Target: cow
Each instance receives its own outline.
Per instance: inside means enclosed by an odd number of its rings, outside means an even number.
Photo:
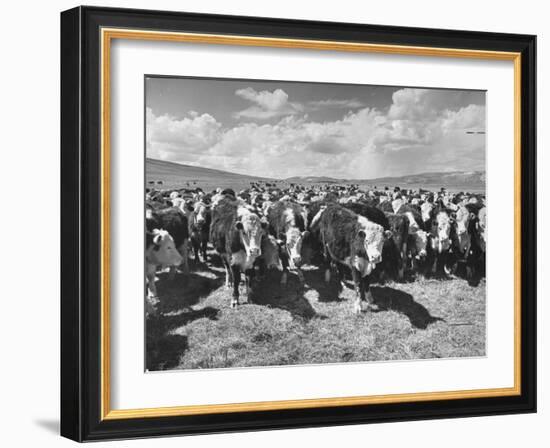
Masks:
[[[409,233],[409,222],[406,216],[390,213],[385,213],[389,223],[389,227],[392,233],[392,237],[385,240],[384,244],[382,265],[383,271],[388,273],[398,279],[403,280],[407,264],[407,249]]]
[[[185,275],[189,275],[188,256],[188,246],[189,234],[187,218],[179,208],[173,207],[163,209],[155,210],[146,209],[146,225],[147,231],[151,232],[155,229],[163,229],[169,232],[174,241],[176,247],[182,257],[182,270]],[[172,265],[170,277],[173,278],[175,271],[175,266]]]
[[[451,273],[448,267],[449,255],[449,251],[451,247],[454,230],[453,219],[450,212],[442,208],[436,210],[435,216],[432,222],[432,227],[430,232],[431,236],[431,246],[434,253],[434,257],[432,269],[432,273],[436,273],[444,269],[446,274]]]
[[[408,235],[408,251],[407,256],[412,271],[425,276],[427,268],[433,260],[433,251],[431,245],[431,235],[430,233],[420,229],[414,233]]]
[[[226,271],[226,287],[232,282],[233,290],[231,305],[232,309],[239,304],[239,287],[241,276],[241,272],[245,272],[245,283],[247,298],[249,295],[254,272],[254,263],[261,254],[261,243],[267,227],[267,221],[262,221],[259,216],[253,213],[237,201],[227,197],[219,200],[212,210],[212,218],[210,230],[210,239],[216,251],[220,256]]]
[[[190,223],[190,235],[191,243],[194,253],[195,261],[200,263],[199,251],[205,263],[207,260],[207,245],[209,240],[209,236],[211,219],[211,213],[209,207],[202,201],[198,201],[194,205]]]
[[[369,287],[369,276],[375,268],[382,260],[382,251],[385,238],[391,236],[391,230],[384,231],[384,227],[339,205],[329,205],[325,208],[321,208],[315,217],[311,227],[318,226],[325,256],[326,270],[330,273],[331,262],[350,267],[356,293],[356,298],[353,305],[353,313],[361,313],[365,301],[368,309],[375,309]]]
[[[156,228],[146,232],[145,261],[146,259],[146,277],[148,293],[146,304],[146,308],[148,312],[152,312],[155,306],[158,302],[158,296],[155,283],[156,279],[156,272],[158,267],[178,266],[183,262],[183,258],[178,251],[171,235],[165,230]]]
[[[420,207],[421,209],[422,220],[424,224],[424,229],[430,228],[431,224],[432,216],[432,211],[434,207],[434,206],[433,202],[425,201],[427,202],[422,203]]]
[[[289,268],[295,270],[301,283],[304,282],[303,274],[300,268],[302,264],[302,257],[301,252],[303,240],[308,237],[309,233],[306,229],[307,225],[307,212],[302,206],[293,202],[280,200],[276,202],[269,208],[267,218],[269,225],[269,233],[275,237],[279,242],[281,248],[280,257],[282,263],[283,271],[281,279],[281,284],[286,284]]]

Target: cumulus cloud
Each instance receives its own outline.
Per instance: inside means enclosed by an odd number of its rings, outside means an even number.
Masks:
[[[259,92],[249,88],[236,91],[239,96],[255,104],[238,113],[240,118],[261,113],[263,118],[277,118],[276,122],[258,123],[257,119],[225,128],[214,116],[207,114],[189,113],[183,118],[155,114],[147,109],[147,156],[259,176],[283,178],[298,175],[326,175],[345,178],[368,178],[417,172],[485,169],[485,135],[468,135],[465,130],[485,131],[485,105],[465,104],[464,99],[458,99],[446,92],[424,89],[401,89],[393,93],[391,104],[387,110],[365,107],[346,112],[339,120],[320,122],[312,121],[289,101],[288,95],[281,89]],[[335,108],[344,103],[334,103]]]
[[[234,94],[254,104],[243,110],[239,111],[234,114],[235,118],[246,118],[260,120],[264,120],[287,115],[293,115],[303,111],[303,106],[298,103],[293,103],[288,101],[289,96],[283,89],[277,89],[272,92],[268,91],[257,91],[250,87],[243,89],[239,89]]]
[[[338,100],[336,99],[329,99],[325,100],[309,101],[307,104],[309,110],[320,110],[326,108],[351,109],[356,109],[361,108],[366,106],[365,103],[355,99]]]

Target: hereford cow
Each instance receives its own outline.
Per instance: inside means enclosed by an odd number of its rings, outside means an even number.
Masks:
[[[211,219],[211,213],[209,207],[202,201],[198,201],[194,205],[190,223],[190,234],[191,242],[194,253],[195,261],[200,263],[199,251],[205,263],[207,260],[207,245],[209,240],[209,236]]]
[[[281,279],[281,284],[286,284],[289,267],[297,272],[300,282],[304,281],[303,274],[300,268],[302,261],[301,249],[303,240],[307,237],[309,232],[306,230],[307,220],[307,212],[301,205],[288,201],[278,201],[269,208],[267,217],[269,224],[269,232],[278,240],[281,247],[280,258],[282,263],[283,271]]]
[[[431,236],[431,245],[434,252],[434,260],[432,270],[433,273],[437,273],[444,270],[446,274],[451,273],[448,266],[449,258],[449,249],[451,248],[453,233],[454,233],[453,220],[449,211],[440,208],[436,212],[432,223],[432,227],[430,232]]]
[[[361,313],[365,300],[368,308],[374,308],[372,301],[372,295],[369,288],[369,276],[377,265],[382,261],[382,251],[385,238],[391,235],[390,231],[384,231],[384,227],[339,205],[329,205],[317,213],[312,224],[319,227],[321,240],[325,251],[326,269],[330,274],[330,263],[334,262],[350,267],[356,291],[356,299],[352,310],[356,313]]]
[[[238,202],[229,198],[222,198],[212,209],[212,220],[210,230],[210,239],[215,249],[220,256],[226,270],[226,286],[233,285],[233,293],[230,307],[235,307],[239,302],[239,288],[241,272],[245,272],[245,282],[247,297],[249,294],[254,271],[254,263],[261,254],[261,245],[267,222],[261,221],[259,217]]]
[[[146,268],[146,276],[148,292],[147,308],[148,312],[152,311],[158,302],[158,297],[155,283],[156,279],[156,272],[158,267],[178,266],[182,263],[183,259],[177,249],[173,239],[169,233],[165,230],[154,229],[146,232],[146,248],[145,252]]]
[[[146,209],[146,228],[149,233],[156,229],[162,229],[167,231],[172,237],[176,247],[182,257],[182,267],[183,273],[187,275],[189,273],[188,258],[188,244],[189,234],[187,218],[179,208],[173,207],[163,209],[155,210]],[[171,272],[171,278],[175,273],[175,266],[172,265]]]

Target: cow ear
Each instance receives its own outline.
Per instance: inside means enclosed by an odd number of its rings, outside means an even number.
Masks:
[[[163,236],[159,233],[154,236],[153,241],[154,248],[153,249],[154,251],[158,251],[160,248],[160,244],[162,237]]]
[[[264,229],[266,229],[268,225],[268,221],[264,218],[262,218],[260,222],[261,222],[261,227]]]
[[[476,217],[475,213],[471,212],[470,215],[470,219],[472,220],[476,218]]]
[[[305,239],[309,237],[310,233],[307,229],[306,231],[302,232],[302,238]]]
[[[240,221],[236,223],[236,229],[240,231],[243,230],[243,226],[242,221],[241,223]]]
[[[393,235],[393,232],[390,230],[386,230],[384,233],[384,234],[386,238],[386,239],[390,239]]]
[[[361,229],[358,233],[359,238],[364,239],[366,236],[365,232],[362,230]]]

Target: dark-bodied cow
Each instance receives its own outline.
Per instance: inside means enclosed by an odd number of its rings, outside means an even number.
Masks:
[[[309,232],[306,230],[307,222],[307,213],[304,207],[290,201],[278,201],[269,208],[267,217],[269,224],[269,229],[271,234],[278,239],[281,246],[280,258],[282,263],[283,271],[281,279],[281,284],[286,284],[287,280],[287,276],[289,268],[295,270],[301,282],[304,281],[303,274],[300,268],[302,264],[302,256],[301,252],[303,239],[307,238]]]
[[[199,254],[201,254],[204,262],[207,262],[207,245],[209,240],[209,236],[211,219],[211,213],[209,207],[203,201],[199,201],[194,204],[192,218],[190,225],[191,233],[190,231],[191,242],[193,249],[196,263],[200,261]]]
[[[155,210],[146,209],[146,228],[149,233],[156,229],[162,229],[168,231],[174,241],[176,247],[182,257],[182,270],[185,275],[189,274],[188,257],[188,248],[189,232],[187,219],[183,212],[178,208],[174,207]],[[171,278],[175,273],[175,267],[171,267]]]
[[[321,209],[315,217],[312,226],[319,226],[321,239],[325,252],[327,272],[330,272],[330,263],[334,262],[350,267],[356,291],[356,299],[353,306],[353,311],[357,313],[361,312],[366,301],[367,308],[374,308],[372,297],[369,287],[369,276],[375,268],[382,260],[382,251],[385,238],[391,235],[390,231],[384,231],[384,227],[339,205],[329,205],[325,209]]]
[[[235,307],[239,302],[239,288],[241,272],[245,272],[245,282],[247,297],[249,294],[254,271],[254,263],[261,254],[261,245],[267,223],[240,203],[230,198],[222,198],[212,209],[212,219],[210,231],[210,239],[215,249],[221,257],[226,271],[226,285],[229,286],[231,281],[233,286],[233,293],[230,307]]]
[[[384,271],[397,278],[403,280],[407,264],[407,252],[409,232],[409,222],[406,216],[391,213],[386,214],[393,237],[386,239],[384,245],[382,264]]]

